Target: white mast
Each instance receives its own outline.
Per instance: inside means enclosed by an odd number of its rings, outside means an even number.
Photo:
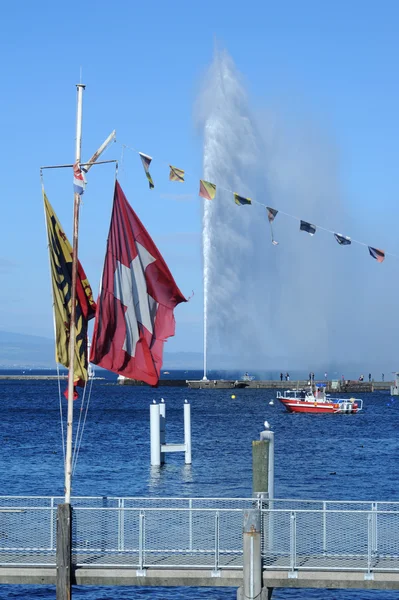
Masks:
[[[80,195],[74,192],[73,240],[72,275],[71,292],[71,310],[69,350],[68,394],[67,431],[66,453],[65,470],[65,503],[70,505],[71,494],[72,472],[72,440],[74,381],[75,335],[76,303],[76,286],[78,266],[78,238]],[[77,84],[77,108],[76,131],[75,161],[80,165],[81,159],[82,118],[82,106],[83,92],[85,85]]]

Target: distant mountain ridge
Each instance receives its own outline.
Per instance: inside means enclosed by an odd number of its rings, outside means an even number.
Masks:
[[[45,337],[2,331],[0,331],[0,368],[16,368],[20,367],[39,368],[55,368],[55,355],[54,340]],[[201,368],[203,359],[201,353],[193,352],[177,352],[175,353],[164,353],[164,360],[163,369],[196,369]]]

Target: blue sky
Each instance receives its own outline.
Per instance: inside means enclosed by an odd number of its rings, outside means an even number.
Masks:
[[[359,217],[348,234],[399,254],[397,169],[399,162],[399,78],[397,73],[399,4],[393,1],[249,1],[244,4],[221,1],[154,3],[118,1],[70,6],[52,2],[35,3],[26,1],[3,6],[0,28],[1,71],[3,86],[0,115],[2,182],[0,254],[0,329],[52,337],[51,293],[39,173],[40,165],[73,162],[74,151],[76,86],[81,66],[85,85],[82,158],[87,159],[114,127],[118,140],[104,158],[120,158],[123,143],[154,156],[152,172],[157,187],[150,193],[138,157],[126,149],[120,171],[120,184],[167,261],[183,294],[195,293],[189,304],[176,308],[177,336],[168,343],[168,350],[202,350],[201,200],[197,198],[198,179],[201,175],[201,141],[193,120],[194,106],[203,75],[212,58],[215,41],[229,51],[243,76],[256,111],[272,106],[294,119],[296,114],[313,121],[334,146],[339,158],[339,176],[343,197],[350,213]],[[94,290],[98,289],[112,204],[113,166],[92,168],[81,212],[80,257]],[[72,208],[71,174],[65,170],[45,172],[45,186],[49,198],[67,233],[71,234]],[[168,181],[167,161],[185,169],[190,174],[184,187]],[[396,274],[399,263],[394,259],[385,274],[387,287]],[[370,277],[374,277],[375,267],[370,258]]]

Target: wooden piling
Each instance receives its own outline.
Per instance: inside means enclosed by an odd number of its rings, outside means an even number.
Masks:
[[[70,600],[72,595],[72,555],[71,548],[72,526],[72,510],[70,504],[60,504],[57,508],[57,528],[56,561],[56,600]]]
[[[253,495],[255,496],[261,493],[266,494],[269,490],[268,472],[269,456],[269,442],[265,440],[253,441],[252,444],[253,477]]]

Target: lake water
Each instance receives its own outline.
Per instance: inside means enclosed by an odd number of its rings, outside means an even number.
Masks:
[[[73,495],[164,496],[210,496],[243,497],[251,495],[251,441],[258,438],[266,418],[275,432],[275,495],[284,498],[374,500],[398,500],[398,453],[399,401],[392,401],[387,391],[364,395],[364,412],[357,415],[290,415],[276,402],[273,407],[268,404],[274,393],[266,390],[236,390],[234,400],[229,390],[193,390],[172,387],[155,389],[116,385],[110,380],[95,380],[93,386],[93,394],[73,486]],[[63,459],[57,381],[4,381],[0,382],[1,419],[0,434],[0,494],[63,495]],[[163,395],[167,404],[167,442],[181,442],[183,438],[183,402],[186,397],[192,404],[192,467],[185,466],[182,454],[167,455],[167,464],[159,471],[150,469],[149,404]],[[150,597],[156,600],[235,600],[235,589],[147,588],[108,588],[80,587],[73,590],[73,600],[131,600]],[[273,600],[301,599],[318,600],[394,600],[398,592],[332,590],[274,590]],[[55,588],[50,586],[0,586],[0,599],[55,598]],[[191,378],[193,373],[179,373],[180,378]],[[75,419],[80,411],[76,401]]]

